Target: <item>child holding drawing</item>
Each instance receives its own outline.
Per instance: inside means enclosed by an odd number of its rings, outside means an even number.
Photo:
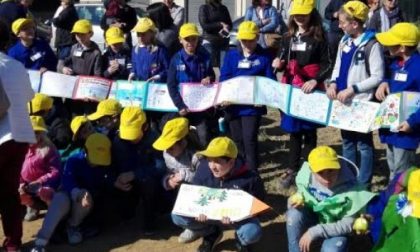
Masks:
[[[376,96],[378,100],[383,101],[389,93],[395,93],[405,91],[409,91],[420,92],[420,56],[417,50],[417,47],[420,40],[420,34],[419,30],[414,24],[406,23],[398,23],[392,27],[389,31],[376,34],[376,38],[381,44],[387,48],[392,57],[396,57],[395,61],[389,66],[389,71],[390,75],[386,76],[385,81],[380,84],[376,92]],[[416,150],[420,142],[420,131],[418,130],[420,118],[420,109],[413,114],[397,127],[396,131],[387,129],[380,129],[380,136],[381,142],[387,144],[387,160],[390,171],[390,180],[396,174],[404,171],[415,165],[415,160]]]
[[[273,62],[273,67],[284,72],[281,82],[299,88],[305,93],[310,93],[324,88],[324,80],[330,75],[332,66],[329,57],[328,43],[322,25],[322,20],[320,15],[314,7],[315,3],[313,0],[305,0],[303,1],[294,1],[290,13],[289,30],[283,38],[281,43],[282,45],[278,55]],[[292,184],[301,164],[301,156],[305,161],[309,153],[317,145],[317,129],[320,125],[295,118],[284,113],[281,113],[281,128],[290,135],[289,167],[280,179],[280,187],[287,188]]]
[[[123,79],[127,79],[132,67],[131,58],[131,53],[129,48],[124,44],[125,42],[124,32],[120,28],[116,27],[110,27],[105,34],[105,38],[108,46],[103,56],[104,63],[104,68],[105,70],[103,74],[105,78],[116,80]]]
[[[214,188],[240,189],[247,192],[260,199],[264,199],[265,193],[263,182],[255,170],[250,170],[244,161],[238,157],[238,150],[234,142],[230,139],[226,137],[218,137],[211,141],[206,150],[197,153],[205,158],[200,164],[197,171],[192,181],[192,184]],[[262,230],[258,218],[254,217],[249,218],[233,224],[228,217],[224,217],[220,222],[208,220],[206,215],[201,214],[200,216],[194,219],[177,215],[172,215],[172,219],[175,224],[183,228],[190,229],[193,233],[195,237],[203,236],[203,240],[197,251],[204,252],[211,252],[223,236],[221,225],[232,225],[235,229],[235,236],[237,251],[248,251],[253,243],[258,242],[262,235]]]
[[[240,24],[237,37],[240,42],[240,46],[227,52],[221,71],[220,81],[224,81],[231,78],[239,76],[265,76],[269,78],[275,79],[271,65],[271,58],[267,50],[262,48],[258,43],[259,31],[257,24],[252,21],[246,21]],[[262,115],[266,114],[267,110],[264,106],[242,105],[231,105],[225,102],[225,118],[229,123],[230,132],[233,139],[238,147],[239,151],[245,158],[250,169],[257,171],[259,166],[258,155],[258,132]]]

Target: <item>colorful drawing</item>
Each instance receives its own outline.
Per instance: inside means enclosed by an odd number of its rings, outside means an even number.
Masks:
[[[126,81],[118,80],[116,86],[116,92],[115,96],[117,100],[119,100],[123,107],[130,106],[137,106],[143,108],[144,108],[144,105],[146,98],[147,87],[147,83],[143,81],[134,81],[130,82]]]
[[[239,104],[254,104],[255,77],[251,76],[241,76],[237,77],[221,82],[220,85],[219,90],[216,101],[217,104],[220,104],[224,102],[227,102]]]
[[[219,87],[219,84],[206,85],[202,85],[199,83],[181,83],[181,93],[184,103],[186,104],[190,111],[196,112],[197,111],[203,111],[215,105],[215,102]]]
[[[396,94],[392,94],[387,96],[385,100],[381,103],[377,113],[374,120],[371,130],[379,129],[380,128],[394,128],[399,125],[401,96],[401,92]]]
[[[173,112],[178,111],[171,98],[166,84],[158,83],[148,83],[146,99],[145,109],[158,111]]]
[[[77,83],[74,90],[73,99],[86,99],[98,101],[105,100],[108,96],[110,89],[111,89],[112,81],[104,78],[89,76],[79,76]]]
[[[402,116],[401,121],[406,120],[410,117],[410,115],[414,113],[419,109],[420,109],[420,93],[416,92],[411,92],[405,91],[406,92],[403,92],[402,104],[403,102],[402,109]]]
[[[255,104],[266,105],[275,108],[277,108],[283,111],[287,111],[287,108],[289,101],[291,85],[286,84],[282,84],[277,81],[264,77],[257,77],[256,82],[257,84],[255,100]]]

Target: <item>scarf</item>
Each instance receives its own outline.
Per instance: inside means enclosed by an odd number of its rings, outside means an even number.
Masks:
[[[401,21],[400,18],[400,9],[401,8],[397,7],[390,11],[388,11],[384,8],[381,8],[380,11],[381,31],[381,32],[385,32],[387,31],[395,24],[399,21]]]

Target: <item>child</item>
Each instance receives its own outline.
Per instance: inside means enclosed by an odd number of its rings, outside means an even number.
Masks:
[[[104,62],[104,70],[103,77],[114,80],[123,79],[127,79],[131,70],[132,66],[131,59],[131,53],[129,48],[124,45],[125,40],[123,31],[117,27],[110,27],[105,34],[106,43],[108,44],[106,51],[103,56]]]
[[[117,100],[111,99],[107,99],[100,102],[97,107],[97,111],[87,116],[87,119],[95,123],[95,127],[98,132],[108,136],[112,141],[116,135],[119,125],[119,121],[122,108],[121,104]]]
[[[333,72],[331,78],[331,82],[326,89],[327,95],[330,99],[337,99],[343,103],[351,102],[352,99],[369,100],[373,97],[374,91],[384,77],[384,61],[382,48],[374,39],[374,33],[367,31],[365,33],[363,26],[368,14],[369,9],[365,4],[359,1],[350,1],[343,5],[339,12],[339,19],[340,27],[346,34],[341,40]],[[363,133],[341,130],[343,142],[343,156],[355,163],[357,159],[357,151],[360,152],[360,172],[358,178],[359,182],[366,185],[370,183],[373,167],[373,146],[372,133]]]
[[[37,142],[34,144],[30,144],[22,166],[20,187],[22,203],[28,208],[24,219],[27,221],[33,221],[38,217],[39,209],[37,209],[37,201],[41,201],[47,205],[49,205],[56,190],[60,182],[60,156],[55,146],[48,138],[46,134],[47,130],[43,119],[39,116],[31,116],[32,127],[35,132]]]
[[[296,178],[296,184],[299,192],[303,197],[303,202],[296,202],[289,198],[288,205],[288,210],[286,214],[288,242],[289,252],[308,252],[313,241],[320,239],[324,239],[322,246],[321,251],[347,251],[347,235],[352,234],[352,225],[356,216],[364,207],[375,194],[362,190],[356,179],[356,169],[355,165],[345,159],[339,159],[335,151],[331,148],[327,146],[319,146],[311,151],[308,158],[308,163],[304,163]]]
[[[215,80],[215,75],[211,63],[210,55],[199,44],[200,34],[196,25],[192,23],[186,23],[181,26],[179,33],[179,39],[183,47],[183,48],[174,55],[171,60],[168,72],[168,89],[173,102],[178,109],[180,115],[188,118],[191,124],[196,127],[201,147],[205,147],[209,140],[209,123],[211,110],[197,113],[190,113],[189,109],[182,99],[180,92],[180,83],[199,83],[207,85]]]
[[[226,137],[219,137],[212,140],[209,144],[206,150],[198,153],[206,158],[200,164],[191,184],[216,188],[241,189],[260,199],[264,199],[265,193],[263,183],[258,174],[253,170],[249,169],[242,159],[238,158],[238,151],[234,142],[230,139]],[[221,225],[233,225],[235,231],[236,244],[238,251],[248,251],[249,247],[260,239],[262,234],[262,230],[258,218],[252,217],[236,223],[232,223],[227,216],[220,223],[208,221],[206,215],[201,215],[195,219],[172,214],[172,219],[175,224],[183,228],[192,230],[195,236],[203,236],[203,243],[199,246],[198,251],[203,252],[210,252],[221,239],[223,235]]]
[[[299,88],[305,93],[310,93],[316,90],[323,90],[325,79],[330,75],[332,68],[329,56],[328,44],[322,26],[322,20],[318,12],[314,7],[314,0],[306,0],[304,1],[295,1],[292,6],[289,22],[289,31],[283,38],[282,45],[277,58],[273,62],[273,67],[284,70],[284,73],[281,81]],[[308,155],[311,150],[316,147],[317,141],[317,128],[322,126],[310,122],[298,119],[283,113],[281,115],[281,129],[290,134],[290,144],[289,167],[280,179],[280,186],[283,188],[289,188],[292,183],[301,164],[300,159],[307,160]]]
[[[35,39],[35,24],[33,20],[26,18],[20,18],[13,22],[12,26],[12,30],[19,40],[8,50],[8,55],[14,58],[22,63],[27,69],[38,70],[42,72],[48,71],[56,71],[57,59],[54,53],[48,43],[40,39]]]
[[[258,39],[259,29],[256,23],[250,21],[246,21],[241,23],[238,29],[238,34],[237,38],[240,42],[240,46],[227,52],[221,71],[220,81],[224,81],[231,78],[239,76],[265,76],[269,78],[275,79],[271,65],[272,58],[268,55],[270,54],[258,44]],[[250,169],[257,171],[259,166],[258,155],[258,132],[260,125],[262,115],[266,114],[267,110],[264,106],[241,105],[231,105],[226,107],[225,112],[225,118],[229,123],[229,128],[233,139],[238,147],[240,154],[246,158],[246,162]]]

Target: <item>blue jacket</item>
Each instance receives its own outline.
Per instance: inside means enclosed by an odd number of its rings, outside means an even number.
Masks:
[[[215,76],[211,62],[210,56],[207,52],[203,47],[199,46],[197,50],[195,55],[188,55],[184,49],[179,50],[172,58],[170,62],[168,73],[168,81],[167,79],[169,93],[176,107],[180,110],[187,108],[181,96],[179,89],[179,83],[199,83],[203,78],[210,77],[214,81]]]
[[[159,46],[147,47],[143,47],[135,46],[132,50],[132,68],[131,72],[135,74],[136,79],[141,81],[145,81],[153,76],[157,75],[161,76],[160,77],[157,82],[166,82],[167,78],[167,71],[169,63],[169,58],[167,50],[163,47]]]
[[[247,9],[244,18],[245,21],[252,21],[256,23],[261,33],[273,33],[278,26],[279,25],[279,21],[277,11],[275,7],[271,5],[269,5],[264,8],[263,13],[264,19],[270,19],[269,23],[265,25],[263,25],[262,21],[257,14],[256,11],[255,7],[251,6]]]
[[[196,173],[191,183],[195,185],[206,186],[206,187],[215,188],[240,189],[247,192],[261,200],[263,200],[265,196],[265,191],[263,183],[260,177],[257,173],[253,171],[248,169],[248,168],[242,159],[237,158],[233,168],[228,175],[224,178],[218,178],[214,177],[209,167],[207,159],[202,160],[199,165],[197,169]]]
[[[391,73],[390,77],[387,81],[389,84],[390,92],[395,93],[405,91],[409,91],[420,92],[420,54],[416,52],[405,62],[402,67],[397,60],[391,64],[389,73]],[[420,109],[415,113],[414,113],[406,120],[413,129],[411,133],[396,132],[392,132],[388,129],[380,129],[380,136],[381,142],[392,145],[398,148],[416,150],[420,142]],[[396,72],[403,70],[408,73],[407,77],[407,81],[403,82],[395,80],[394,77]]]
[[[20,40],[15,43],[8,51],[8,55],[13,58],[21,62],[27,69],[38,70],[43,67],[47,68],[50,71],[56,71],[57,62],[57,58],[48,43],[44,41],[39,39],[35,39],[30,47],[26,47],[22,44]]]
[[[120,51],[116,54],[109,46],[102,57],[104,61],[103,65],[105,70],[103,74],[104,77],[109,79],[116,80],[127,79],[129,74],[132,70],[131,52],[129,48],[125,47]],[[111,74],[108,72],[108,68],[110,65],[110,61],[112,61],[113,60],[117,60],[119,64],[119,68],[117,72]]]
[[[239,76],[264,76],[275,80],[275,78],[271,64],[272,58],[267,51],[259,46],[258,45],[255,51],[247,60],[251,62],[251,67],[246,69],[244,68],[239,68],[238,66],[241,61],[246,60],[240,48],[234,49],[229,50],[225,56],[223,65],[221,69],[220,81],[224,81],[231,78]],[[267,111],[265,107],[258,107],[247,105],[233,105],[227,107],[226,111],[230,116],[235,117],[242,116],[259,115],[266,114]]]

